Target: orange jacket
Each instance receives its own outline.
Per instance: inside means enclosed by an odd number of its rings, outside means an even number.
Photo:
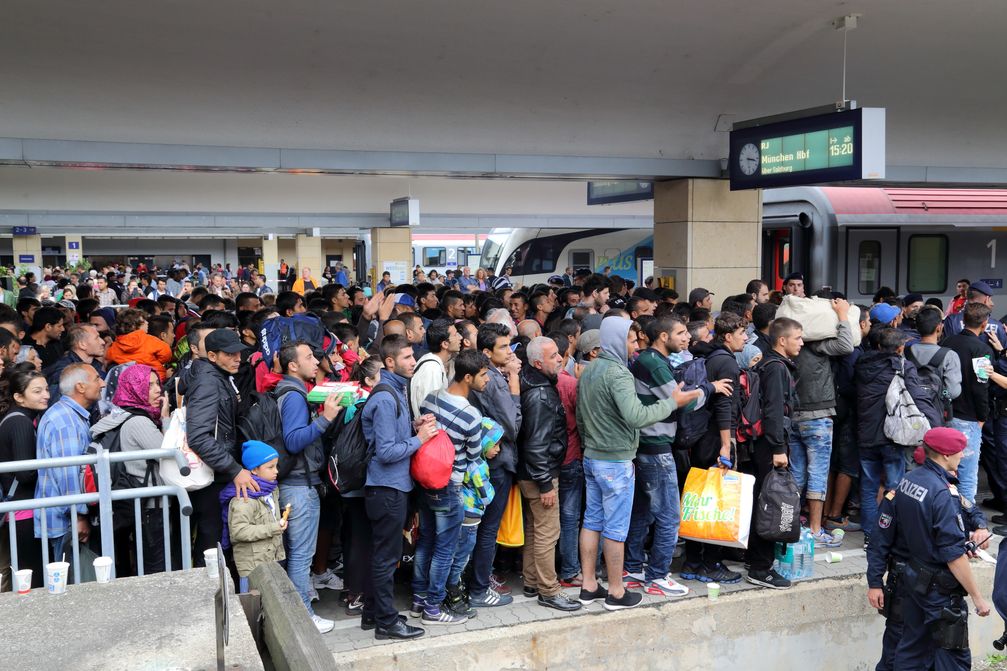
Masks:
[[[305,282],[302,277],[298,277],[298,278],[294,283],[291,290],[303,296],[306,293],[305,288]],[[309,279],[313,284],[315,289],[319,289],[321,286],[315,278],[311,277]]]
[[[106,362],[115,365],[130,362],[140,363],[151,366],[163,383],[167,376],[166,365],[171,362],[172,354],[170,347],[160,339],[141,330],[137,330],[125,335],[118,336],[108,349],[106,355]]]

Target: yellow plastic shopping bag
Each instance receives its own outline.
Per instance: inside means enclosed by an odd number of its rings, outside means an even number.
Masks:
[[[521,493],[515,484],[511,489],[499,529],[496,543],[508,547],[520,547],[524,545],[524,526]]]
[[[754,476],[714,467],[709,469],[690,468],[682,495],[680,536],[692,540],[732,547],[747,548],[753,504]]]

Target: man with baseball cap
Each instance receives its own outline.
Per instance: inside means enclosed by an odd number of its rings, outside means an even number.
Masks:
[[[712,309],[712,299],[713,293],[704,288],[698,287],[690,291],[688,300],[691,308],[704,308],[709,310]]]
[[[966,305],[970,303],[980,303],[990,308],[991,312],[994,306],[993,291],[989,284],[983,281],[971,282],[966,293]],[[962,332],[963,328],[963,322],[964,308],[957,313],[947,316],[944,321],[943,338],[947,339]],[[1007,346],[1007,331],[999,320],[990,320],[989,330],[993,331],[999,344]],[[995,349],[999,349],[993,343],[988,332],[982,334],[981,338]],[[1007,373],[1007,366],[1000,372]]]
[[[966,447],[966,438],[960,431],[947,427],[937,427],[925,433],[923,447],[926,458],[923,466],[908,473],[885,498],[891,502],[891,512],[879,517],[878,528],[893,539],[892,554],[907,558],[900,592],[902,609],[903,631],[895,653],[895,668],[970,669],[971,665],[967,629],[968,609],[964,599],[965,594],[970,595],[977,614],[983,617],[990,615],[990,607],[981,594],[969,563],[969,554],[975,550],[967,546],[970,536],[965,520],[970,514],[957,490],[957,480],[954,476]],[[867,595],[873,607],[883,608],[885,593],[877,586],[876,575]],[[976,531],[976,540],[982,548],[987,537],[983,531]],[[876,561],[878,548],[870,550]]]

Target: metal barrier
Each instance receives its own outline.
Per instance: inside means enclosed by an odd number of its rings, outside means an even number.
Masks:
[[[70,457],[0,462],[0,473],[95,465],[98,492],[92,493],[81,493],[27,500],[13,500],[0,503],[0,519],[9,512],[8,528],[10,544],[12,579],[18,567],[15,513],[19,511],[71,507],[71,520],[75,519],[74,506],[98,503],[99,530],[101,537],[101,555],[115,558],[112,502],[133,499],[138,575],[144,575],[141,500],[161,496],[164,541],[165,571],[171,571],[171,534],[169,512],[169,496],[176,497],[179,502],[182,570],[190,570],[192,565],[189,517],[193,511],[186,489],[177,486],[165,485],[113,490],[111,480],[111,463],[116,462],[159,460],[163,458],[171,458],[177,461],[181,475],[189,474],[188,462],[179,450],[161,449],[111,453],[99,447],[97,453]],[[79,532],[76,523],[70,523],[74,584],[80,584]],[[46,514],[40,514],[43,567],[49,563],[49,541]],[[111,575],[115,577],[114,560]]]

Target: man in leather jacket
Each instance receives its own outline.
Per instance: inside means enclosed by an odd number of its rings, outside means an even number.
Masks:
[[[239,398],[231,376],[237,371],[244,346],[235,332],[228,329],[218,329],[208,333],[203,341],[207,357],[193,360],[185,401],[187,438],[189,446],[215,474],[214,482],[206,488],[190,493],[192,508],[192,522],[195,526],[194,561],[198,566],[203,566],[203,551],[216,546],[222,535],[222,521],[219,495],[227,482],[234,482],[239,496],[246,496],[246,491],[260,489],[249,472],[241,466],[236,426]]]
[[[566,450],[567,436],[565,412],[555,383],[563,360],[553,339],[541,336],[532,340],[527,347],[528,363],[520,373],[521,391],[522,423],[518,441],[519,455],[517,472],[518,484],[526,504],[530,520],[530,533],[525,540],[523,561],[524,591],[527,597],[537,597],[539,605],[563,611],[572,611],[581,608],[581,604],[562,594],[555,567],[555,554],[560,532],[560,509],[558,503],[558,476]]]

